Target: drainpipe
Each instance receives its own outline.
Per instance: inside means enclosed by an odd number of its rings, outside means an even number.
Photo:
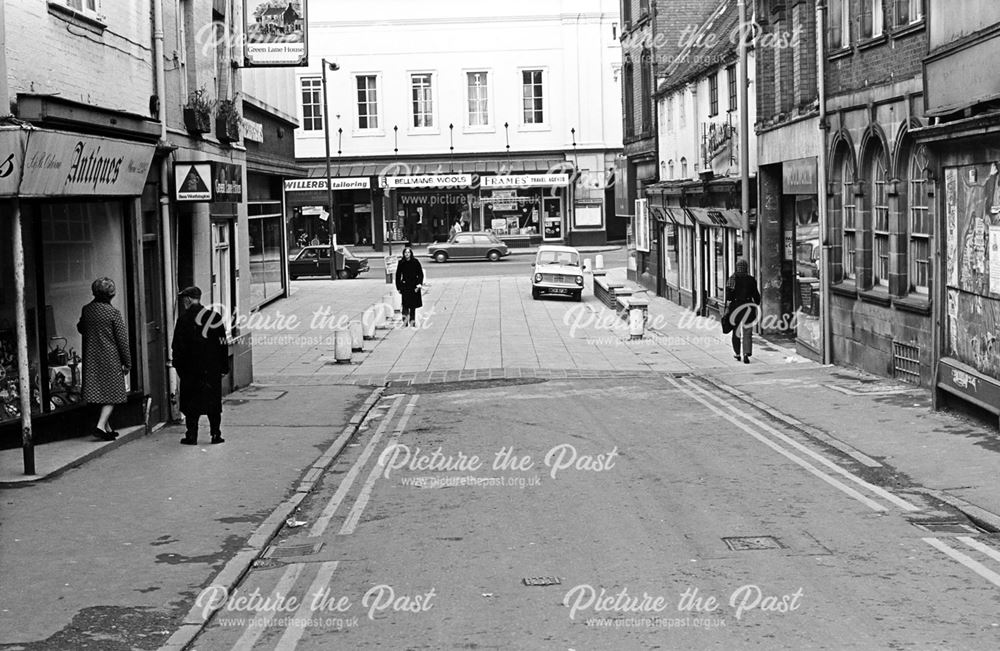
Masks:
[[[159,199],[164,290],[164,314],[166,325],[164,332],[164,341],[168,390],[168,419],[176,420],[177,377],[173,372],[171,340],[172,328],[175,320],[176,290],[174,278],[173,247],[170,217],[169,176],[168,168],[167,111],[165,73],[165,67],[163,61],[164,43],[163,18],[163,0],[153,0],[153,52],[156,92],[159,102],[160,131],[159,148],[164,151],[160,164],[160,195]]]
[[[28,357],[25,299],[25,267],[20,200],[16,197],[13,201],[12,229],[15,296],[14,295],[15,309],[17,357],[18,363],[18,381],[22,430],[22,446],[24,471],[25,475],[35,475],[34,444],[33,439],[31,405],[32,385]]]
[[[739,115],[740,122],[739,133],[739,162],[741,181],[741,211],[744,218],[747,222],[747,229],[744,233],[744,258],[754,263],[752,272],[757,276],[760,266],[756,257],[760,247],[753,245],[754,255],[750,255],[748,250],[751,245],[751,231],[749,226],[750,208],[750,196],[749,143],[748,62],[746,20],[746,7],[745,0],[737,0],[739,27],[738,55]]]
[[[823,344],[822,360],[823,364],[830,364],[832,360],[832,343],[831,339],[830,306],[831,295],[830,288],[830,240],[827,196],[827,143],[826,132],[828,128],[825,106],[826,99],[825,78],[825,20],[826,0],[817,0],[816,9],[816,42],[818,107],[819,111],[817,190],[818,194],[819,226],[822,237],[820,268],[820,283],[821,289],[820,312],[822,346]]]

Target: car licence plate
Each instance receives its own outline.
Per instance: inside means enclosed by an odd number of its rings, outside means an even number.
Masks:
[[[559,294],[565,294],[569,293],[567,289],[559,288],[554,288],[550,290],[552,293]]]

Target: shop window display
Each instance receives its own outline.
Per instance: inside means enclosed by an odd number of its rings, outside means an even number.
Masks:
[[[541,192],[537,189],[504,189],[502,190],[483,191],[484,223],[495,235],[529,235],[538,233],[541,197]]]

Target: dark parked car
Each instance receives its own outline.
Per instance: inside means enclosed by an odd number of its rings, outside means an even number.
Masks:
[[[321,276],[330,277],[330,247],[326,245],[312,245],[303,248],[289,263],[289,275],[293,279],[303,276]],[[338,272],[338,278],[356,278],[359,274],[369,270],[369,264],[367,259],[358,257],[345,247],[341,246],[336,248],[338,257],[343,257],[344,263],[344,269]]]
[[[462,232],[454,235],[450,241],[442,243],[436,243],[428,246],[428,255],[438,262],[445,262],[450,259],[487,259],[494,262],[510,254],[508,247],[492,233],[486,232]]]

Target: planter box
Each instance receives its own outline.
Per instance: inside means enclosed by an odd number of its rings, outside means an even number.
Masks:
[[[216,118],[215,129],[217,138],[222,142],[229,143],[238,142],[240,137],[239,128],[238,124],[232,125],[224,118],[218,117],[220,118]]]
[[[191,133],[197,133],[199,134],[211,132],[211,114],[207,112],[199,111],[189,108],[184,108],[183,113],[184,123],[187,130]]]

